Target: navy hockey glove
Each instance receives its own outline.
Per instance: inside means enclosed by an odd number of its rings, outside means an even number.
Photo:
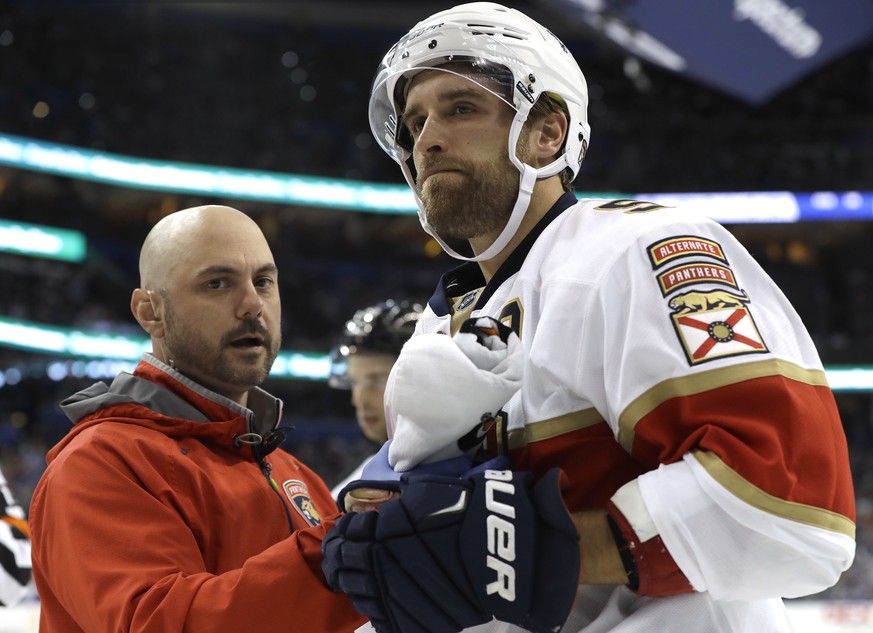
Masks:
[[[495,618],[537,633],[552,633],[561,629],[575,600],[580,566],[578,535],[561,496],[562,472],[554,468],[537,482],[530,473],[484,470],[466,479],[416,475],[401,480],[402,495],[376,512],[354,513],[343,516],[323,540],[323,570],[331,588],[347,593],[356,609],[369,618],[379,633],[453,633]]]
[[[399,495],[401,488],[401,478],[414,474],[420,475],[424,474],[454,477],[465,477],[473,475],[481,470],[506,468],[510,465],[507,457],[499,456],[477,466],[473,465],[472,459],[466,456],[460,456],[425,464],[420,464],[409,471],[401,472],[392,468],[388,460],[388,454],[392,440],[388,439],[362,469],[361,478],[350,482],[342,488],[337,497],[338,506],[344,512],[359,512],[372,510],[377,511],[381,505]]]

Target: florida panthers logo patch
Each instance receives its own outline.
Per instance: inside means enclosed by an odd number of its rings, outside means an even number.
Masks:
[[[310,497],[308,489],[302,481],[296,480],[289,480],[283,483],[283,488],[293,507],[304,520],[311,526],[316,526],[321,524],[321,518]]]
[[[670,301],[670,307],[675,311],[670,315],[688,360],[692,365],[721,358],[752,353],[764,353],[768,352],[747,305],[748,299],[746,294],[738,294],[717,290],[709,292],[690,292],[678,295]]]

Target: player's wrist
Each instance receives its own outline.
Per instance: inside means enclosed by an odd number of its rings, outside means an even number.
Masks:
[[[573,521],[580,536],[580,555],[581,565],[579,583],[595,585],[608,584],[614,585],[629,584],[629,573],[628,566],[621,555],[605,510],[588,510],[572,514]]]
[[[631,549],[631,544],[625,537],[617,523],[613,517],[607,513],[606,518],[607,523],[610,533],[615,545],[615,549],[618,554],[624,576],[623,583],[627,585],[632,591],[638,591],[639,587],[639,574],[637,564]]]
[[[611,500],[607,505],[608,518],[613,536],[628,578],[628,586],[638,594],[648,596],[667,596],[693,592],[693,587],[670,553],[659,534],[650,535],[644,539],[637,533],[629,520]]]

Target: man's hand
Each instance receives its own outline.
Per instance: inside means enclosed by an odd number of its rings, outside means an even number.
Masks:
[[[360,479],[348,483],[339,493],[337,499],[340,509],[345,512],[378,511],[382,504],[398,497],[401,489],[401,478],[412,474],[460,477],[476,473],[470,458],[462,456],[416,466],[412,470],[401,472],[394,469],[388,462],[388,456],[392,440],[388,439],[380,449],[363,467]],[[499,456],[477,467],[479,469],[490,467],[497,468],[508,466],[508,459]]]
[[[372,511],[378,511],[383,504],[396,498],[399,496],[399,492],[380,488],[370,487],[361,487],[347,491],[344,490],[341,499],[341,508],[344,512],[351,513],[356,513]]]
[[[353,513],[342,517],[323,541],[323,572],[333,590],[346,592],[354,606],[369,618],[379,633],[451,633],[497,618],[537,633],[553,633],[561,628],[575,600],[579,574],[579,538],[561,496],[562,473],[554,468],[536,483],[531,474],[497,470],[482,470],[468,478],[411,475],[401,481],[401,497],[384,504],[379,512]]]

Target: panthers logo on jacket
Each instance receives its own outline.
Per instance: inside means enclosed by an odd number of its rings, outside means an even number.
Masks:
[[[315,526],[321,524],[321,517],[314,505],[310,497],[308,488],[302,481],[296,480],[289,480],[283,483],[283,488],[297,513],[311,526]]]

